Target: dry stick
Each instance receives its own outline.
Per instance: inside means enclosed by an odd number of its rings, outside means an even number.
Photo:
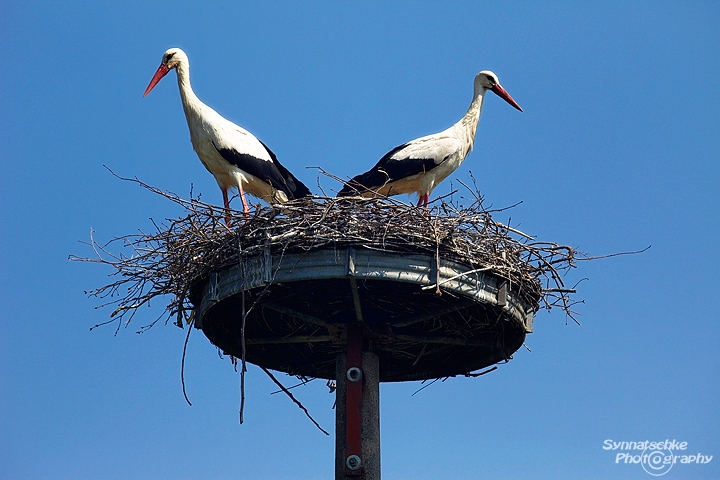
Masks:
[[[477,373],[468,373],[464,374],[464,376],[469,377],[478,377],[484,375],[493,371],[497,369],[498,368],[497,366],[493,366],[493,367],[487,370]]]
[[[457,188],[444,195],[437,197],[433,200],[429,202],[430,204],[435,203],[440,201],[441,202],[446,198],[450,197],[454,194],[458,192]],[[444,202],[440,204],[442,205]]]
[[[521,231],[506,225],[501,224],[503,223],[495,222],[503,228],[507,230],[517,234],[529,240],[536,240],[534,239],[536,238],[526,234]]]
[[[288,395],[293,402],[297,405],[314,424],[318,429],[324,433],[329,436],[329,433],[320,426],[313,418],[309,413],[307,409],[293,396],[291,392],[278,381],[272,374],[269,370],[264,367],[260,367],[273,381],[282,391]]]
[[[475,188],[471,188],[459,179],[455,179],[463,186],[474,196],[476,202],[477,201],[482,201],[482,196],[481,196],[477,187],[475,179],[471,171],[470,174],[473,184]]]
[[[316,379],[312,378],[309,378],[311,379],[306,379],[297,384],[290,387],[286,387],[287,390],[291,390],[301,386],[304,386]],[[278,393],[282,393],[283,391],[282,390],[278,390],[274,392],[269,393],[271,394],[269,395],[274,395]]]
[[[483,267],[485,268],[480,268],[461,273],[454,276],[446,279],[440,282],[437,286],[443,285],[460,277],[470,275],[474,273],[482,272],[494,269],[491,267]],[[428,290],[436,287],[436,285],[429,285],[421,287],[422,290]],[[544,291],[550,291],[549,289]],[[574,293],[576,292],[571,292]]]
[[[318,175],[316,178],[316,182],[317,186],[322,193],[323,196],[327,196],[326,192],[325,191],[320,182],[320,178]],[[311,167],[305,167],[308,168],[313,168]]]
[[[306,168],[310,169],[314,169],[318,170],[321,174],[325,175],[344,184],[345,184],[349,181],[343,179],[340,177],[333,175],[326,171],[322,168],[318,166],[307,166]]]
[[[441,296],[442,294],[440,287],[440,272],[441,264],[440,266],[439,244],[439,240],[437,240],[436,249],[436,261],[435,259],[436,266],[435,291],[436,295]]]
[[[112,319],[100,323],[95,325],[89,329],[91,331],[96,328],[115,322],[116,320],[119,321],[119,319],[111,318]]]
[[[412,394],[410,395],[413,396],[426,388],[440,380],[440,378],[436,378],[431,381],[431,382],[417,390]]]
[[[190,319],[187,323],[188,327],[188,331],[183,348],[183,351],[181,365],[181,376],[182,388],[183,394],[188,405],[192,406],[192,404],[189,400],[186,391],[184,375],[186,352],[187,344],[188,346],[189,337],[193,327],[193,319]]]
[[[579,260],[587,261],[591,260],[602,259],[607,258],[624,255],[632,255],[642,253],[648,250],[652,246],[650,245],[641,250],[625,252],[621,252],[610,254],[603,255],[599,256],[589,256],[582,258],[577,259]]]

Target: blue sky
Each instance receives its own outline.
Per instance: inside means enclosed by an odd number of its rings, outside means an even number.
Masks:
[[[720,6],[715,2],[455,2],[365,2],[361,5],[213,2],[125,2],[4,2],[0,7],[0,265],[0,477],[9,479],[156,478],[332,478],[335,438],[322,435],[257,367],[248,371],[246,423],[238,425],[239,377],[198,330],[189,339],[185,381],[193,407],[185,404],[180,385],[180,363],[185,331],[160,324],[140,336],[134,332],[160,315],[164,305],[154,303],[114,337],[114,326],[88,331],[110,315],[82,292],[108,283],[106,267],[66,261],[69,254],[91,255],[84,244],[92,227],[98,240],[152,228],[150,220],[180,215],[175,205],[111,176],[101,165],[187,197],[192,184],[207,202],[221,203],[220,191],[192,151],[173,72],[146,99],[141,96],[167,47],[182,47],[190,58],[193,89],[204,102],[264,140],[287,167],[317,192],[315,165],[345,178],[362,172],[398,143],[447,128],[461,117],[471,100],[473,75],[490,68],[526,112],[519,113],[494,95],[487,98],[473,152],[452,178],[468,181],[472,171],[488,204],[497,207],[524,202],[507,214],[522,231],[596,255],[653,247],[643,254],[579,264],[567,277],[570,285],[580,279],[580,328],[557,312],[538,312],[534,331],[512,361],[478,379],[449,379],[412,396],[420,383],[387,384],[380,391],[383,478],[650,478],[639,465],[615,464],[615,453],[602,449],[603,441],[688,441],[688,454],[720,455],[720,329],[717,240],[720,235],[719,145]],[[333,397],[319,380],[294,391],[326,430],[334,427]],[[676,465],[664,478],[720,478],[719,457],[706,465]],[[320,180],[327,193],[340,187],[328,179]],[[448,181],[435,191],[435,197],[451,190]]]

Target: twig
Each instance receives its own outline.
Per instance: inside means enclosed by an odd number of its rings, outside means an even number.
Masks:
[[[573,288],[572,289],[564,288],[550,288],[548,289],[543,289],[544,294],[545,293],[577,293],[577,290]]]
[[[625,255],[633,255],[643,253],[649,249],[650,249],[652,245],[650,245],[641,250],[635,251],[621,252],[609,254],[598,256],[585,256],[577,260],[583,260],[587,261],[592,260],[602,259]]]
[[[297,384],[289,387],[286,387],[287,390],[291,390],[300,387],[300,386],[304,386],[311,382],[313,380],[312,378],[308,380],[304,380]],[[278,391],[271,392],[270,395],[274,395],[279,393],[283,393],[283,390],[276,390]]]
[[[470,274],[477,273],[492,270],[494,267],[485,267],[476,269],[475,269],[455,275],[442,281],[437,284],[437,287],[444,284],[463,276],[472,275]],[[420,288],[423,290],[428,290],[436,287],[436,285],[428,285]],[[543,290],[546,291],[548,290]]]
[[[464,374],[464,376],[469,377],[478,377],[484,375],[493,371],[497,369],[497,366],[493,366],[493,367],[481,372],[477,373],[468,373]]]
[[[441,379],[439,378],[435,378],[427,384],[415,391],[411,396],[414,396],[421,391],[435,383]]]
[[[193,320],[192,318],[187,322],[188,330],[184,344],[183,349],[181,365],[181,375],[182,389],[184,397],[188,405],[192,406],[192,403],[190,402],[186,392],[184,373],[185,366],[186,350],[188,343],[190,334],[192,330],[193,326]]]
[[[329,433],[320,426],[313,418],[309,413],[307,409],[293,396],[291,392],[280,383],[272,374],[269,370],[264,367],[260,367],[284,393],[289,396],[289,397],[305,414],[313,423],[317,428],[325,434],[329,436]]]

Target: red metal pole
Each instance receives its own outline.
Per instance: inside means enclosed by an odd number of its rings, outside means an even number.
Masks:
[[[363,328],[359,326],[349,326],[347,330],[347,347],[346,396],[346,437],[345,460],[345,474],[349,476],[361,476],[363,471],[362,464],[362,408],[363,386],[362,361],[363,337]]]

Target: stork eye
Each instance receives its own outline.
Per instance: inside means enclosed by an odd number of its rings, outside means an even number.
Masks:
[[[170,61],[170,59],[174,56],[176,52],[172,52],[172,53],[167,54],[165,61],[166,63]]]
[[[486,77],[488,80],[490,84],[494,86],[496,83],[495,79],[492,77],[488,75],[486,75]]]

